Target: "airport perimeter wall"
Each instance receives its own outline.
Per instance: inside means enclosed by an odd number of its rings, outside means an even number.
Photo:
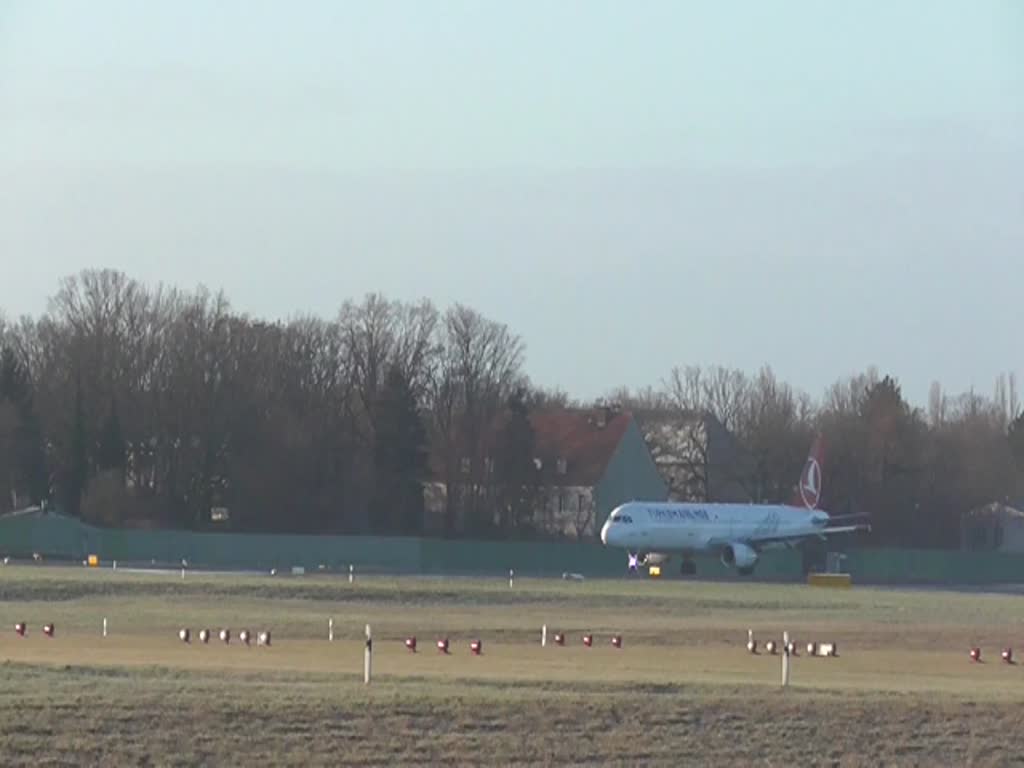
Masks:
[[[205,533],[97,528],[57,514],[0,517],[0,555],[29,559],[35,552],[47,559],[79,561],[94,553],[106,564],[113,560],[128,564],[175,565],[186,559],[191,567],[255,570],[288,569],[297,565],[314,572],[322,565],[329,569],[346,571],[351,563],[360,572],[427,574],[479,574],[506,575],[510,567],[522,576],[579,573],[589,577],[618,576],[626,573],[626,554],[592,543],[472,541],[398,537]],[[923,584],[974,585],[1024,582],[1024,555],[986,552],[856,549],[847,551],[843,569],[851,574],[854,584]],[[799,551],[775,550],[763,553],[753,579],[759,581],[803,581],[805,576]],[[712,558],[699,558],[699,577],[749,581]],[[678,568],[677,560],[665,566],[665,576],[673,576]]]
[[[331,570],[347,570],[350,564],[361,572],[439,574],[482,574],[507,575],[509,568],[524,576],[579,573],[592,577],[621,575],[626,572],[627,554],[590,542],[505,542],[396,537],[210,533],[169,530],[104,529],[85,524],[74,518],[48,514],[0,517],[0,555],[23,559],[37,553],[49,560],[83,561],[93,553],[106,563],[175,565],[186,559],[190,567],[255,570],[288,569],[297,565],[314,572],[322,565]],[[789,552],[770,552],[761,559],[757,574],[760,579],[791,580],[802,578],[800,557]],[[732,578],[736,574],[714,559],[699,562],[701,576]]]

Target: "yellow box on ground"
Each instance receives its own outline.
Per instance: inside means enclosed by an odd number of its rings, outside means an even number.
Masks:
[[[813,586],[839,588],[849,588],[852,583],[850,574],[846,573],[810,573],[808,576],[808,585]]]
[[[88,557],[88,563],[89,567],[98,567],[99,563],[99,559],[97,555],[91,554]]]
[[[661,573],[660,566],[654,565],[649,567],[649,577],[660,577]]]

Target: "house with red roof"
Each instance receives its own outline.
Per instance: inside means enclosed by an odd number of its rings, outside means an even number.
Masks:
[[[545,408],[529,412],[533,471],[528,480],[531,487],[528,505],[532,528],[542,534],[593,540],[614,507],[629,500],[665,500],[669,491],[633,414],[609,405],[592,408]],[[457,517],[456,530],[465,531],[468,517],[477,517],[498,528],[508,502],[510,489],[503,487],[499,436],[510,415],[502,413],[484,437],[476,442],[477,450],[464,449],[457,455],[443,456],[444,451],[431,451],[431,476],[425,487],[426,530],[444,531],[447,516]]]

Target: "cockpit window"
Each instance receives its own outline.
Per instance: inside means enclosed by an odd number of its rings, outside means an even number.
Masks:
[[[622,523],[629,524],[633,522],[631,517],[623,513],[616,513],[610,516],[613,522],[618,522]]]

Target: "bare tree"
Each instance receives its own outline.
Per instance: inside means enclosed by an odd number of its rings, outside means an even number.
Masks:
[[[4,370],[18,371],[0,404],[0,507],[29,498],[57,498],[100,524],[119,524],[135,518],[194,528],[209,527],[211,506],[231,507],[231,526],[239,530],[366,531],[366,510],[385,509],[375,527],[383,533],[416,529],[423,424],[427,419],[435,462],[448,486],[447,530],[524,535],[541,521],[526,501],[497,493],[504,476],[492,463],[514,455],[522,471],[533,449],[524,437],[514,451],[500,440],[512,392],[523,386],[519,425],[531,408],[578,405],[568,393],[531,387],[522,370],[523,342],[505,326],[459,304],[441,314],[428,300],[408,305],[373,294],[343,305],[336,318],[299,317],[284,323],[263,321],[234,312],[223,292],[145,286],[115,270],[88,270],[61,281],[44,314],[14,321],[0,317]],[[658,388],[616,389],[606,398],[638,413],[655,459],[664,467],[675,498],[708,499],[718,495],[723,480],[743,478],[752,500],[780,500],[789,495],[814,431],[826,436],[825,504],[831,511],[857,505],[876,516],[876,541],[888,544],[956,546],[959,515],[971,506],[1024,494],[1024,419],[1013,373],[1000,376],[989,398],[971,391],[953,396],[934,383],[924,412],[906,402],[895,379],[871,369],[836,382],[818,403],[763,368],[752,375],[724,367],[680,366]],[[591,510],[574,506],[569,527],[589,531]]]
[[[929,425],[934,429],[941,427],[945,421],[947,402],[940,383],[935,380],[930,387],[929,396],[928,412],[929,416]]]
[[[733,435],[741,445],[745,434],[752,385],[741,371],[718,366],[704,370],[697,366],[674,367],[664,387],[664,395],[674,415],[671,426],[662,425],[652,442],[659,462],[674,466],[665,472],[673,497],[687,500],[702,501],[714,500],[716,488],[743,482],[741,461],[716,462],[716,440],[720,442],[723,435]]]
[[[1022,412],[1021,405],[1017,388],[1016,374],[1012,371],[1009,375],[1009,410],[1008,417],[1011,422],[1015,421],[1020,417]]]
[[[577,539],[581,540],[587,535],[591,528],[594,518],[595,513],[594,506],[590,499],[584,497],[577,500],[576,508],[574,513],[573,522],[574,531]]]
[[[493,511],[487,507],[493,489],[487,459],[488,442],[495,427],[495,418],[513,387],[525,383],[521,373],[523,342],[504,325],[490,320],[464,305],[457,304],[447,311],[440,329],[440,354],[434,382],[434,408],[436,433],[441,442],[447,485],[446,530],[454,532],[458,512],[463,512],[470,524],[482,530],[492,524]]]
[[[647,386],[633,390],[627,387],[620,387],[612,390],[601,400],[605,402],[618,404],[627,410],[638,411],[666,411],[672,409],[675,404],[671,395],[664,389],[658,389],[652,386]]]

